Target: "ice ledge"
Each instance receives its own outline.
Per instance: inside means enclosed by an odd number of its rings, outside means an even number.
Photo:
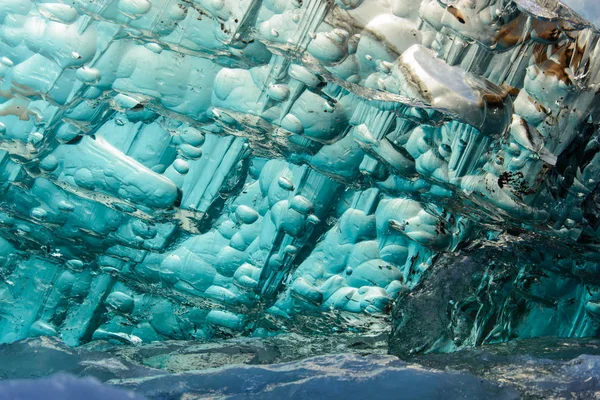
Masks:
[[[591,24],[597,32],[600,28],[600,3],[595,0],[513,0],[522,10],[527,12],[542,19],[553,20],[559,20],[563,19],[572,22],[577,25],[588,26]]]

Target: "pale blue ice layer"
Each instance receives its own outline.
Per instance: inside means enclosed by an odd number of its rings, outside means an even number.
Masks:
[[[346,334],[332,336],[286,334],[268,338],[237,338],[201,343],[194,341],[169,341],[130,346],[97,341],[75,348],[69,347],[55,338],[31,338],[0,346],[0,395],[0,399],[75,398],[111,398],[144,397],[150,399],[181,398],[340,399],[345,397],[384,399],[400,397],[410,399],[432,398],[457,399],[574,398],[591,399],[600,386],[600,342],[596,339],[539,338],[465,349],[449,354],[430,353],[404,361],[386,354],[385,338]],[[31,362],[30,354],[35,354],[35,362]]]
[[[358,398],[387,399],[402,390],[404,399],[435,398],[443,393],[443,397],[450,400],[490,398],[506,400],[520,398],[514,388],[504,388],[468,374],[428,370],[420,366],[407,364],[390,356],[372,356],[364,357],[343,354],[310,358],[303,361],[269,366],[256,366],[242,365],[183,374],[161,375],[121,381],[111,380],[110,384],[125,388],[129,391],[102,384],[93,378],[77,378],[73,376],[60,374],[36,380],[17,380],[0,382],[0,400],[35,400],[42,398],[50,400],[104,399],[127,400],[178,398],[191,395],[198,399],[209,398],[232,399],[325,399],[351,397]]]

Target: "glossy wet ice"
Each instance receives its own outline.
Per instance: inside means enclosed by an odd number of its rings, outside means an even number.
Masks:
[[[401,354],[430,350],[450,351],[479,344],[546,335],[576,337],[597,335],[600,316],[598,185],[599,174],[600,52],[596,8],[590,1],[571,4],[581,17],[554,2],[494,0],[419,1],[391,0],[234,0],[117,0],[59,2],[1,0],[0,13],[0,342],[10,342],[34,336],[55,336],[72,346],[102,339],[132,344],[166,340],[201,340],[242,335],[265,337],[280,333],[394,332],[391,351]],[[447,313],[450,324],[421,333],[425,314]],[[431,296],[422,287],[441,287],[438,311],[418,302]],[[464,270],[474,271],[473,283],[465,283]]]

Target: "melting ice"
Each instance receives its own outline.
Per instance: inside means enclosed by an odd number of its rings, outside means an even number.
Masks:
[[[348,334],[377,335],[391,331],[390,352],[404,356],[433,351],[456,351],[476,346],[544,336],[597,337],[600,326],[600,206],[600,54],[599,9],[594,1],[520,0],[115,0],[56,2],[41,0],[0,0],[0,343],[47,335],[74,347],[103,340],[131,345],[169,340],[206,340],[244,336],[264,338],[279,334],[328,335]]]

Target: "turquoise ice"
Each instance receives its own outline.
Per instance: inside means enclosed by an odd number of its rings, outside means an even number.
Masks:
[[[518,286],[528,310],[567,301],[574,318],[558,318],[550,329],[522,329],[512,336],[586,336],[598,334],[600,317],[598,185],[600,177],[600,38],[593,4],[568,2],[586,21],[566,9],[550,15],[534,0],[288,0],[111,0],[63,2],[0,0],[0,343],[35,336],[56,336],[73,346],[97,339],[136,343],[170,339],[203,339],[234,335],[267,336],[283,332],[328,333],[347,331],[380,332],[402,319],[391,307],[401,307],[452,255],[480,244],[502,245],[508,237],[535,238],[577,249],[549,260],[521,259],[519,274],[558,274],[534,291]],[[512,338],[460,331],[462,339],[444,349]],[[499,307],[517,321],[532,321],[546,314]],[[466,320],[480,316],[489,304],[481,299],[477,308],[467,300]]]

